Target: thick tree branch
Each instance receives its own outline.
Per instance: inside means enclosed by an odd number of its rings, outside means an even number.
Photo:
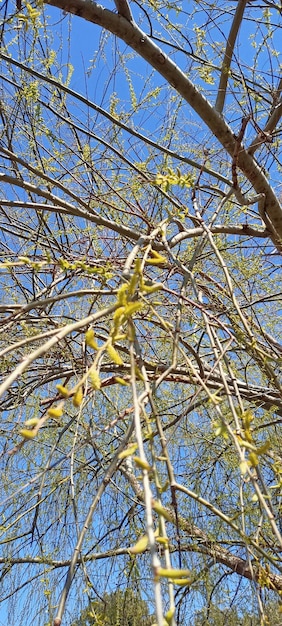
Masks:
[[[131,22],[133,22],[133,16],[129,5],[127,1],[128,0],[115,0],[115,4],[118,11],[118,14],[125,18],[127,20]]]

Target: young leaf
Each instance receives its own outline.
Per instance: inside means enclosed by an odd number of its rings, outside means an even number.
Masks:
[[[130,555],[131,554],[140,554],[144,552],[147,548],[148,544],[148,537],[149,536],[145,535],[141,537],[133,547],[129,548]]]
[[[118,456],[119,459],[123,459],[129,457],[127,456],[132,456],[138,447],[138,445],[136,442],[129,447],[122,451]]]
[[[123,365],[123,363],[122,359],[117,351],[111,343],[110,342],[107,346],[107,352],[110,359],[117,365]]]

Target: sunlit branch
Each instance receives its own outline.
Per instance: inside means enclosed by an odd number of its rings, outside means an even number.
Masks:
[[[113,306],[97,312],[87,317],[72,324],[68,324],[59,330],[57,329],[54,336],[49,339],[46,343],[36,349],[25,357],[21,362],[5,380],[0,386],[0,397],[11,385],[28,367],[31,363],[41,356],[45,354],[56,344],[62,339],[73,332],[77,330],[85,328],[88,325],[114,312],[118,305]]]
[[[48,200],[55,204],[49,205],[49,210],[54,212],[68,215],[72,215],[83,218],[100,226],[106,227],[116,231],[130,239],[136,240],[139,238],[139,234],[132,229],[107,219],[102,216],[95,213],[88,209],[87,205],[79,200],[79,203],[83,205],[84,208],[80,209],[68,203],[60,198],[49,192],[45,191],[29,182],[4,174],[0,174],[0,181],[8,183],[22,188],[27,191],[46,198]]]
[[[217,97],[215,107],[216,111],[221,114],[223,110],[226,96],[226,92],[228,83],[230,67],[232,59],[234,48],[236,41],[239,29],[242,22],[244,11],[248,0],[239,0],[237,3],[236,12],[235,12],[230,31],[228,37],[224,56],[222,65]]]

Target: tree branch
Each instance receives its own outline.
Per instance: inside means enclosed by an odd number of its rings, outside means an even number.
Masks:
[[[124,18],[90,0],[46,0],[46,3],[79,16],[106,29],[120,38],[134,50],[162,75],[167,81],[188,103],[204,122],[232,158],[234,153],[235,139],[232,129],[228,125],[186,75],[136,24],[130,22]],[[261,217],[272,231],[272,241],[279,249],[279,242],[282,238],[282,208],[272,188],[262,170],[250,154],[242,147],[238,155],[238,166],[252,185],[257,194],[264,194],[265,198],[264,205],[261,209]]]
[[[133,16],[127,0],[114,0],[119,15],[120,15],[130,22],[133,22]]]
[[[215,108],[216,111],[221,114],[224,107],[225,100],[230,68],[234,47],[239,29],[241,24],[247,0],[238,0],[237,6],[233,21],[231,27],[227,42],[225,53],[222,65],[220,80]]]
[[[254,580],[259,583],[260,577],[260,571],[255,567],[252,572],[245,560],[237,556],[210,539],[204,531],[182,516],[178,514],[178,523],[181,530],[198,541],[197,545],[185,546],[181,546],[181,550],[186,550],[198,552],[206,554],[214,558],[215,562],[221,563],[226,566],[234,572],[250,580]],[[136,479],[134,475],[122,466],[120,469],[130,482],[136,496],[140,502],[144,503],[144,495],[139,483]],[[272,573],[268,571],[270,586],[274,591],[282,591],[282,575]],[[175,511],[168,507],[164,507],[167,519],[176,527],[176,518]],[[246,538],[249,543],[261,553],[267,556],[264,550],[257,545],[253,539]],[[213,509],[211,504],[200,498],[203,503]],[[231,525],[240,533],[239,529],[230,521]],[[181,490],[186,490],[181,485],[176,485],[177,488],[181,487]],[[191,497],[195,497],[194,492],[189,492]]]

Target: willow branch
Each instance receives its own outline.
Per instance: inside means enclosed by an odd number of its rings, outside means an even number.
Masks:
[[[116,126],[150,146],[155,148],[161,152],[204,172],[226,184],[231,187],[233,183],[228,178],[203,164],[172,150],[162,145],[119,120],[107,111],[84,96],[64,85],[57,80],[34,69],[12,58],[0,53],[0,58],[12,65],[19,68],[42,81],[52,85],[86,105],[89,108],[94,110],[107,119]],[[87,133],[90,136],[95,135],[81,128],[81,132]],[[44,102],[44,106],[49,108],[52,112],[52,107]],[[74,126],[74,123],[68,119],[68,124]],[[62,119],[60,113],[56,111],[55,114]],[[106,145],[103,139],[99,141]],[[124,159],[124,154],[119,157]]]
[[[95,511],[105,490],[117,468],[120,462],[119,459],[119,454],[125,449],[133,430],[133,423],[131,423],[128,428],[126,434],[118,448],[102,481],[92,502],[76,545],[74,551],[69,567],[65,584],[61,595],[58,609],[54,624],[58,626],[60,625],[66,602],[75,573],[76,568],[84,539],[88,531]]]
[[[260,575],[259,571],[251,571],[245,560],[233,554],[210,539],[206,533],[192,522],[179,515],[177,522],[175,511],[169,507],[163,506],[166,513],[166,519],[174,526],[178,523],[181,530],[186,533],[193,539],[197,539],[197,545],[194,544],[190,551],[201,552],[213,557],[216,562],[223,564],[236,573],[251,580],[255,580],[259,582]],[[277,568],[277,560],[270,555],[262,548],[250,537],[245,536],[232,520],[209,502],[194,492],[176,482],[175,489],[181,491],[207,508],[212,511],[214,515],[218,516],[222,519],[246,542],[250,545],[263,557]],[[131,472],[128,472],[123,465],[120,469],[129,481],[136,495],[140,502],[144,503],[144,495],[139,483]],[[269,579],[271,582],[271,588],[276,591],[282,591],[282,575],[276,574],[269,572]],[[282,571],[278,566],[279,571]]]
[[[162,75],[165,79],[186,101],[194,110],[232,158],[234,153],[235,143],[235,138],[231,128],[190,80],[186,74],[135,24],[90,0],[47,0],[46,3],[79,16],[106,29],[120,38],[134,50]],[[261,218],[272,231],[271,236],[276,248],[282,236],[282,207],[263,171],[249,153],[242,147],[238,155],[238,166],[251,183],[257,194],[263,194],[265,199],[260,208]]]
[[[75,331],[81,329],[103,317],[109,315],[115,311],[118,305],[113,306],[88,316],[83,319],[71,324],[68,324],[59,330],[57,330],[55,336],[51,337],[46,343],[36,349],[25,357],[9,376],[5,379],[0,387],[0,397],[23,372],[28,368],[31,363],[47,352],[63,338]]]

